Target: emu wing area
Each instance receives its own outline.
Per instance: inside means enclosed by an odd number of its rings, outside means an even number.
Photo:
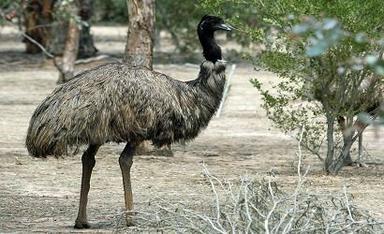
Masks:
[[[61,155],[66,154],[69,147],[87,144],[101,144],[111,141],[117,142],[130,141],[139,141],[154,138],[172,138],[172,136],[161,136],[165,127],[172,125],[168,120],[177,118],[180,114],[181,108],[177,96],[186,89],[186,84],[172,79],[160,73],[154,72],[144,68],[133,68],[123,64],[107,64],[79,74],[72,80],[56,88],[36,109],[31,119],[26,141],[27,148],[30,154],[37,157],[44,157],[48,155]]]

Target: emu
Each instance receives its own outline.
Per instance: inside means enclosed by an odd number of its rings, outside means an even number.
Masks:
[[[132,218],[133,202],[130,175],[130,171],[136,146],[146,140],[150,140],[156,146],[161,146],[180,141],[190,140],[196,137],[200,131],[206,127],[218,107],[221,100],[225,82],[225,64],[222,60],[222,53],[214,38],[214,32],[218,30],[231,31],[231,27],[225,23],[221,18],[213,16],[204,16],[198,24],[197,31],[206,61],[202,62],[197,79],[186,82],[179,81],[162,74],[143,67],[134,67],[121,63],[106,64],[86,71],[77,75],[70,81],[57,87],[36,109],[30,121],[26,139],[26,144],[29,154],[36,157],[58,156],[67,154],[69,148],[89,145],[82,157],[82,175],[78,216],[75,222],[75,228],[89,228],[86,211],[91,174],[95,163],[95,156],[100,146],[107,142],[126,142],[125,147],[119,158],[119,163],[122,173],[124,191],[127,225],[132,225]]]

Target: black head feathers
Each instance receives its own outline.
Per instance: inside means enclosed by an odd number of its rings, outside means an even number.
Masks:
[[[232,27],[224,23],[224,19],[214,16],[206,15],[202,17],[202,18],[197,28],[199,39],[203,48],[203,54],[206,60],[210,61],[214,63],[218,60],[222,59],[221,51],[220,47],[216,43],[214,37],[214,32],[218,30],[231,31]]]

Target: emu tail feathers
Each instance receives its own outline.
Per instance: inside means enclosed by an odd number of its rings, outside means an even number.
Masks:
[[[56,129],[52,127],[48,120],[44,118],[45,112],[41,111],[43,104],[37,108],[30,121],[26,139],[26,146],[29,154],[35,157],[45,157],[49,155],[59,156],[67,153],[66,145],[63,140],[58,137],[59,134],[55,132]]]

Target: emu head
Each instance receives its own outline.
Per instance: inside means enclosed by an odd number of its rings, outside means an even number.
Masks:
[[[214,63],[218,60],[222,60],[221,49],[216,43],[214,39],[214,32],[218,30],[230,31],[234,28],[224,23],[224,20],[219,17],[213,16],[205,15],[201,20],[197,28],[199,39],[203,48],[203,54],[206,59]]]
[[[231,31],[232,29],[232,27],[224,23],[224,21],[222,18],[214,16],[205,15],[203,17],[198,25],[198,32],[204,33],[208,34],[218,30]]]

